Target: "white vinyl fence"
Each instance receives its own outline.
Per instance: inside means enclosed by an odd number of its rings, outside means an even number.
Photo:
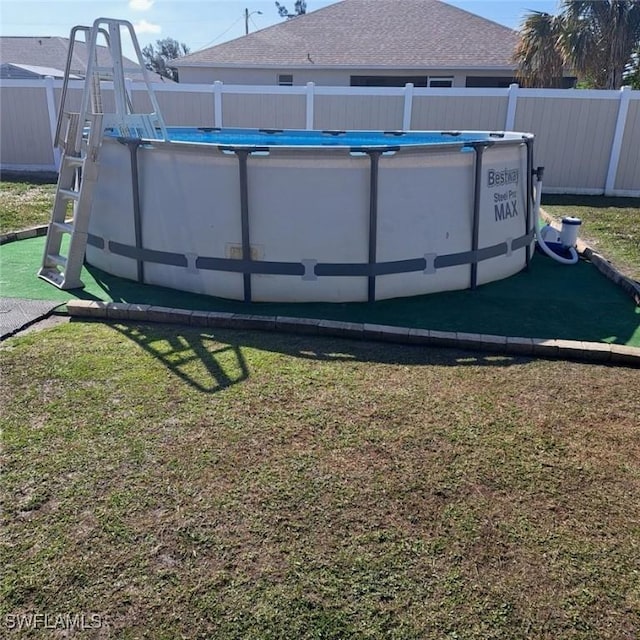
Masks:
[[[402,130],[474,130],[531,132],[535,134],[535,165],[545,166],[545,191],[550,193],[602,194],[624,196],[640,196],[640,92],[625,88],[619,91],[522,89],[515,85],[505,89],[414,88],[411,84],[401,88],[333,87],[313,85],[286,87],[227,85],[217,82],[212,85],[154,84],[164,119],[171,126],[278,128],[334,130],[362,129]],[[55,171],[60,160],[52,145],[62,82],[50,79],[32,81],[0,80],[0,166],[2,170],[33,171]],[[136,111],[151,111],[143,86],[129,82],[127,87]],[[83,83],[74,80],[70,84],[70,106],[79,104]],[[111,84],[104,83],[103,102],[106,110],[112,98]]]

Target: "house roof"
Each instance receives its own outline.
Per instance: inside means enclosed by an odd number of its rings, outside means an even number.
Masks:
[[[0,40],[0,62],[23,66],[47,67],[64,71],[66,64],[69,38],[56,36],[33,37],[29,36],[2,36]],[[76,41],[71,68],[71,73],[80,77],[84,77],[88,58],[86,42]],[[98,63],[104,66],[111,65],[107,47],[98,45]],[[143,72],[125,72],[125,76],[135,81],[143,81]],[[128,58],[124,58],[125,67],[141,68],[138,64]],[[150,72],[152,82],[161,81],[160,75]]]
[[[0,64],[0,77],[4,79],[21,79],[44,78],[48,76],[59,79],[64,77],[64,69],[60,69],[35,65],[9,63],[4,63]],[[81,79],[80,76],[70,74],[70,79]]]
[[[203,66],[251,66],[306,67],[313,64],[321,67],[404,68],[475,68],[512,69],[516,66],[512,59],[518,37],[516,31],[438,0],[344,0],[313,12],[302,15],[231,41],[196,52],[171,62],[174,67]]]

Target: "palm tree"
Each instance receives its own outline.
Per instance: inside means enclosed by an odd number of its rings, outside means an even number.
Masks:
[[[637,50],[633,55],[630,62],[625,70],[624,80],[625,84],[630,85],[634,89],[640,90],[640,44]]]
[[[523,86],[536,87],[561,87],[565,60],[561,52],[562,35],[564,31],[564,17],[560,15],[553,15],[542,12],[532,11],[523,23],[520,32],[520,38],[516,50],[515,57],[519,65],[518,70],[518,79]]]
[[[519,65],[518,78],[526,86],[559,86],[563,67],[571,67],[594,88],[617,89],[622,85],[624,72],[634,53],[640,45],[640,0],[563,0],[559,15],[536,12],[531,12],[524,20],[520,33],[520,40],[514,56]]]

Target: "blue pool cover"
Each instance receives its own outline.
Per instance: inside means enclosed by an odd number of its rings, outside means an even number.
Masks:
[[[275,129],[205,128],[169,127],[168,132],[171,141],[217,145],[235,147],[269,147],[273,146],[322,147],[332,146],[354,148],[388,147],[442,144],[460,144],[483,141],[503,137],[502,133],[449,131],[445,132],[397,131],[335,131],[279,130]],[[107,135],[117,135],[108,131]]]

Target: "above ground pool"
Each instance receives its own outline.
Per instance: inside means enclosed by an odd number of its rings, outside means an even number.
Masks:
[[[186,291],[248,301],[368,301],[468,288],[510,276],[528,266],[534,238],[531,192],[533,135],[513,132],[437,132],[301,131],[175,128],[167,141],[126,138],[107,132],[100,149],[98,180],[94,191],[86,257],[88,263],[116,276]]]

